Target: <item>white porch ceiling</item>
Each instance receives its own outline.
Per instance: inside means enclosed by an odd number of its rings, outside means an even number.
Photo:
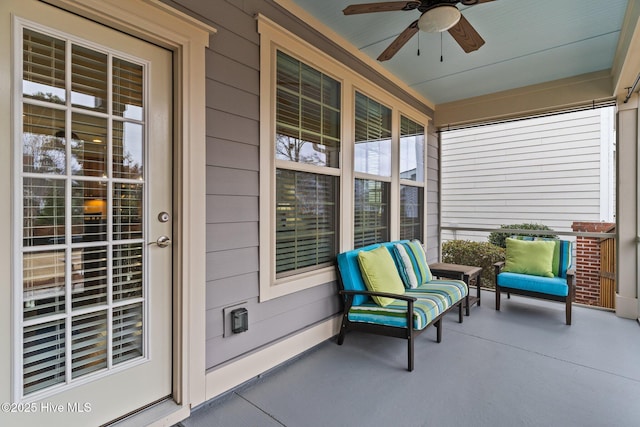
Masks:
[[[476,51],[467,55],[446,31],[442,36],[443,63],[441,61],[441,34],[419,32],[390,60],[380,64],[434,105],[608,69],[612,66],[628,0],[496,0],[492,2],[467,7],[458,4],[459,8],[487,43]],[[408,25],[421,15],[418,11],[396,11],[344,16],[342,10],[350,4],[369,3],[376,0],[290,0],[374,60]]]

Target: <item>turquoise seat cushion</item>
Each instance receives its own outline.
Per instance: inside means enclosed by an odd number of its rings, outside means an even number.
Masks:
[[[349,321],[375,324],[403,328],[407,328],[406,312],[407,314],[407,301],[395,300],[390,304],[384,307],[379,306],[371,300],[356,306],[352,306],[348,314]],[[414,330],[422,330],[444,311],[448,306],[445,299],[441,295],[436,293],[432,294],[423,293],[419,295],[420,299],[414,302],[413,323]],[[411,295],[414,290],[406,291],[405,295]]]
[[[361,291],[367,291],[360,269],[358,261],[358,252],[364,250],[372,250],[381,246],[379,243],[361,248],[341,253],[337,255],[337,261],[338,267],[342,280],[344,290]],[[353,305],[359,305],[371,300],[367,295],[355,295],[353,301]]]
[[[450,307],[467,296],[468,292],[467,286],[463,281],[457,280],[433,279],[427,283],[416,288],[407,290],[404,294],[421,298],[423,293],[436,294],[446,302],[446,307]]]
[[[497,282],[499,286],[501,286],[529,291],[538,292],[550,295],[563,296],[567,296],[569,290],[566,278],[554,277],[553,278],[506,272],[503,272],[497,275]]]

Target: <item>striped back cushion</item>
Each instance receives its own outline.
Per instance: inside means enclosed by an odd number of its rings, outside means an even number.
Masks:
[[[571,241],[539,237],[523,236],[513,236],[511,237],[520,240],[550,240],[556,243],[554,250],[552,261],[552,272],[557,277],[566,278],[566,271],[571,268],[572,258],[572,245]]]
[[[570,241],[561,240],[553,239],[556,244],[554,251],[552,262],[552,271],[557,277],[566,278],[567,270],[571,268],[572,256],[572,249]]]
[[[412,289],[431,281],[433,277],[426,261],[426,255],[421,243],[417,240],[407,242],[399,242],[394,245],[393,250],[397,263],[399,272],[405,287]]]

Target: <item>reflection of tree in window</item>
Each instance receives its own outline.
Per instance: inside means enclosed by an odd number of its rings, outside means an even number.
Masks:
[[[322,166],[339,167],[340,130],[340,84],[335,80],[285,54],[278,52],[278,73],[276,99],[276,159],[285,160]]]

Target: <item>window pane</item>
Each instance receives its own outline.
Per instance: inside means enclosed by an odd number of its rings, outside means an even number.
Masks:
[[[81,46],[72,45],[72,71],[71,100],[73,106],[84,108],[95,111],[107,112],[107,55]]]
[[[277,169],[276,177],[276,273],[280,273],[328,265],[332,262],[337,252],[338,234],[337,230],[338,196],[338,177]]]
[[[391,110],[377,102],[359,93],[356,93],[355,122],[355,171],[382,176],[391,176]]]
[[[417,123],[403,116],[402,115],[401,121],[400,156],[400,178],[420,182],[424,182],[424,144],[425,140],[424,133],[424,126]]]
[[[135,184],[114,184],[113,201],[113,240],[135,239],[142,238],[143,191],[143,186]]]
[[[74,113],[72,116],[72,163],[71,167],[72,171],[75,175],[102,177],[107,178],[107,173],[106,163],[107,157],[107,119],[81,114]]]
[[[65,180],[49,179],[23,178],[23,245],[28,246],[34,246],[54,244],[63,244],[65,237]]]
[[[114,57],[113,62],[113,114],[128,119],[143,120],[143,67]]]
[[[65,111],[57,110],[39,106],[23,104],[23,171],[28,172],[54,174],[64,174],[66,170],[65,131]]]
[[[118,301],[125,299],[139,298],[143,296],[143,254],[142,243],[137,244],[115,245],[113,255],[113,300]]]
[[[107,368],[107,311],[101,311],[97,313],[90,313],[73,317],[72,323],[71,334],[72,344],[72,378],[76,378],[98,370]]]
[[[82,269],[78,271],[73,275],[72,308],[75,310],[98,305],[105,304],[107,300],[107,248],[103,246],[97,247],[84,248],[81,255],[82,263]]]
[[[340,139],[340,84],[335,80],[281,52],[278,52],[276,103],[276,159],[312,164],[320,166],[339,167]]]
[[[64,104],[66,99],[65,92],[65,42],[61,40],[26,29],[24,29],[23,40],[23,95],[28,98],[52,102],[58,104]]]
[[[112,353],[113,364],[116,365],[135,358],[143,356],[143,312],[142,303],[138,303],[121,307],[113,310],[113,330]]]
[[[86,181],[76,180],[72,185],[72,238],[74,243],[79,242],[93,242],[107,239],[107,220],[106,216],[107,212],[107,182]]]
[[[23,371],[24,393],[26,395],[53,385],[65,382],[65,346],[66,336],[64,319],[43,324],[25,327],[23,333]]]
[[[23,297],[24,303],[23,318],[27,320],[65,312],[65,251],[61,250],[23,253]]]
[[[141,179],[143,176],[143,148],[144,144],[143,137],[143,125],[133,123],[114,121],[113,126],[113,169],[114,177],[118,178],[133,179]]]
[[[355,179],[354,228],[354,247],[356,248],[389,240],[389,196],[390,184],[372,180]]]
[[[423,242],[424,216],[424,188],[401,185],[400,190],[400,239],[406,240],[417,239]]]

